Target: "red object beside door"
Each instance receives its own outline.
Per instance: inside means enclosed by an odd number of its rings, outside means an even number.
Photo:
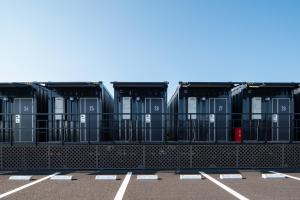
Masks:
[[[233,129],[236,131],[234,131],[235,135],[235,142],[240,143],[242,142],[242,130],[240,127],[238,128]]]

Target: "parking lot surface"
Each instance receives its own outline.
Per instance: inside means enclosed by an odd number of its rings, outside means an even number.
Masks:
[[[68,199],[72,200],[87,199],[113,199],[118,200],[122,199],[126,200],[133,199],[227,199],[300,199],[300,170],[245,170],[202,170],[179,171],[163,171],[141,170],[127,171],[129,170],[99,170],[79,171],[22,171],[4,171],[0,172],[0,198],[5,199]],[[262,173],[271,173],[271,171],[280,173],[297,178],[295,179],[289,177],[281,179],[261,179]],[[72,175],[73,179],[70,181],[56,181],[46,177],[56,172],[58,172],[62,175]],[[29,181],[13,181],[8,179],[12,175],[32,175],[33,180]],[[180,174],[202,174],[202,180],[180,180]],[[245,178],[230,180],[220,179],[220,174],[240,174]],[[96,175],[117,175],[117,180],[95,180]],[[157,175],[159,180],[137,180],[137,175]],[[35,183],[39,180],[43,181]]]

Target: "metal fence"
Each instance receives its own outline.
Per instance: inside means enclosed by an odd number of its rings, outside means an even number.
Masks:
[[[164,144],[173,143],[214,143],[218,144],[237,143],[288,143],[300,141],[300,114],[284,114],[268,113],[242,114],[238,113],[216,114],[204,114],[200,113],[190,114],[172,114],[168,113],[158,114],[147,114],[143,113],[139,114],[125,113],[118,114],[108,113],[101,113],[95,114],[87,113],[85,114],[0,114],[0,143],[10,144],[23,143],[33,143],[38,144],[51,143],[67,144],[80,143],[89,144],[122,143],[122,142],[135,144],[138,143],[160,143]],[[255,120],[252,115],[256,115]]]
[[[80,144],[76,145],[16,145],[12,146],[8,145],[0,145],[0,170],[16,170],[39,169],[180,169],[203,168],[300,168],[300,145],[296,144],[252,144],[228,145],[210,144],[202,145],[196,144],[166,145],[161,144],[157,145],[143,145],[139,144],[133,145],[85,145]]]

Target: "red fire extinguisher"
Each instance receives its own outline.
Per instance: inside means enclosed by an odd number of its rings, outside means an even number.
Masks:
[[[241,143],[242,141],[242,129],[239,127],[234,129],[235,137],[235,142],[237,143]]]

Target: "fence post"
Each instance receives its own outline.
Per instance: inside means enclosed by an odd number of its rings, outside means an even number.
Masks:
[[[2,146],[0,146],[0,160],[1,166],[0,164],[0,169],[3,170],[3,152],[2,154],[3,150],[2,152]]]
[[[28,149],[28,147],[26,146],[24,146],[19,148],[22,148],[22,152],[21,156],[22,160],[21,167],[22,165],[21,169],[23,170],[26,169],[26,170],[30,167],[26,166],[26,154],[27,156],[26,152]]]
[[[98,168],[99,164],[98,163],[99,149],[99,145],[100,144],[96,145],[96,157],[95,155],[96,161],[96,167],[94,168]]]
[[[14,125],[13,120],[13,114],[11,114],[10,117],[10,125],[9,129],[10,137],[10,144],[12,147],[13,143],[13,133],[12,135],[13,131],[13,125],[14,127],[13,123]]]
[[[190,144],[189,147],[190,145],[189,152],[190,156],[189,154],[190,160],[190,168],[193,168],[193,145]]]
[[[63,121],[62,123],[63,123],[61,127],[58,128],[60,129],[59,132],[60,130],[62,134],[61,138],[61,142],[63,146],[64,144],[65,136],[65,132],[68,131],[69,127],[68,121],[67,123],[67,127],[66,129],[66,125]],[[56,131],[55,129],[54,131]]]
[[[90,117],[91,113],[88,113],[88,126],[87,124],[88,128],[88,143],[90,146]]]
[[[145,169],[146,167],[146,152],[145,145],[143,145],[143,165]]]
[[[48,169],[52,168],[51,167],[51,148],[50,150],[51,146],[49,144],[48,147],[48,152],[47,150],[48,154],[47,156],[48,156],[47,162],[48,160]]]
[[[37,122],[36,123],[34,127],[31,129],[36,129],[34,130],[33,130],[34,136],[35,134],[35,144],[37,147],[38,141],[39,137],[38,139],[39,127],[39,121],[37,121],[37,112],[35,115],[35,119],[34,116],[31,118],[33,119]],[[31,114],[33,115],[35,114]]]
[[[282,159],[282,165],[281,163],[283,169],[284,167],[285,169],[285,149],[286,145],[284,144],[282,144],[282,157],[281,155]]]
[[[239,151],[240,145],[236,145],[236,168],[239,168]]]

